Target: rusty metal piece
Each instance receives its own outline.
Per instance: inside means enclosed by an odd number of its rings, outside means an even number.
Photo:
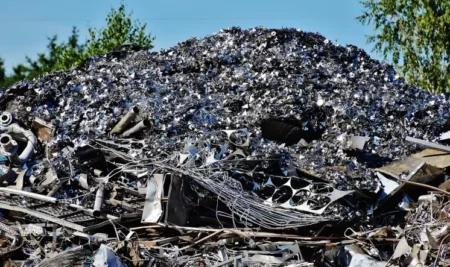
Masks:
[[[124,132],[121,137],[125,138],[130,136],[141,131],[150,127],[151,125],[150,121],[148,119],[144,119],[146,120],[143,120],[138,123],[131,128]]]
[[[135,118],[139,113],[139,109],[137,107],[133,107],[119,122],[116,126],[112,129],[111,134],[119,134],[123,132],[126,128]]]
[[[42,142],[50,142],[53,137],[55,129],[55,128],[52,124],[45,121],[39,118],[35,118],[32,123],[32,129],[36,135],[38,139]]]

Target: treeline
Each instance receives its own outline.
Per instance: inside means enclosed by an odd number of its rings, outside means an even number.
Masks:
[[[137,20],[132,20],[132,13],[127,14],[125,6],[123,4],[117,9],[111,9],[106,18],[106,27],[99,29],[93,28],[89,28],[88,32],[89,34],[85,41],[80,41],[79,31],[75,26],[67,41],[59,42],[57,35],[50,38],[45,52],[37,55],[36,59],[26,57],[26,63],[13,66],[12,73],[8,75],[5,69],[4,60],[0,57],[0,87],[6,87],[18,81],[26,79],[31,79],[48,72],[56,71],[69,68],[77,65],[92,56],[106,53],[118,46],[123,44],[132,43],[137,45],[143,49],[149,49],[153,48],[154,37],[147,33],[146,24],[142,24]]]

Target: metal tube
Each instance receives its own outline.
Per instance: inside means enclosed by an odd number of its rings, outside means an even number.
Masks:
[[[44,201],[47,202],[56,203],[57,201],[57,199],[53,197],[46,196],[30,192],[8,188],[1,187],[0,190],[0,192],[8,193],[11,194],[24,196],[38,200]]]
[[[62,185],[62,182],[58,182],[60,183],[55,184],[52,189],[48,192],[47,196],[51,197],[59,190]]]
[[[95,199],[94,206],[93,210],[94,210],[93,214],[96,218],[97,217],[101,216],[101,208],[103,203],[104,193],[104,186],[100,186],[97,190]]]
[[[84,211],[83,212],[83,213],[91,216],[94,216],[94,210],[85,208],[85,207],[74,204],[69,204],[69,206],[78,210]],[[107,214],[106,217],[108,219],[115,220],[119,219],[118,217],[111,215]]]
[[[150,127],[151,125],[150,121],[147,119],[141,121],[140,122],[128,130],[123,133],[121,137],[125,137],[124,138],[128,137],[145,129]]]
[[[14,155],[17,149],[17,144],[9,134],[2,134],[0,137],[0,146],[2,147],[3,151],[9,154],[11,154],[7,156]]]
[[[112,129],[111,134],[118,134],[122,133],[125,129],[131,122],[136,116],[139,112],[139,110],[137,107],[133,107],[119,122],[116,126]]]
[[[0,125],[5,126],[7,126],[11,124],[13,119],[12,116],[12,114],[8,112],[3,112],[0,118]]]

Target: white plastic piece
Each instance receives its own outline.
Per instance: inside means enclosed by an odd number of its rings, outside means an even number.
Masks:
[[[107,246],[103,244],[102,243],[99,249],[94,257],[94,261],[92,265],[95,267],[108,267],[112,266],[117,267],[125,267],[125,265],[120,261],[119,257],[115,254],[113,250]]]
[[[366,142],[370,139],[368,137],[360,136],[351,136],[350,140],[351,142],[351,147],[354,149],[359,150],[363,150],[365,146]]]

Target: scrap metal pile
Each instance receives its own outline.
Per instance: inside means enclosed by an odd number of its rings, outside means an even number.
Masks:
[[[124,45],[107,54],[90,59],[76,68],[17,83],[0,91],[0,235],[2,266],[342,266],[436,266],[449,264],[450,185],[446,180],[450,148],[444,144],[450,137],[450,103],[444,96],[432,94],[405,83],[390,66],[372,59],[360,48],[335,44],[320,35],[293,29],[248,29],[231,28],[199,40],[191,39],[167,50],[150,53],[132,45]]]

